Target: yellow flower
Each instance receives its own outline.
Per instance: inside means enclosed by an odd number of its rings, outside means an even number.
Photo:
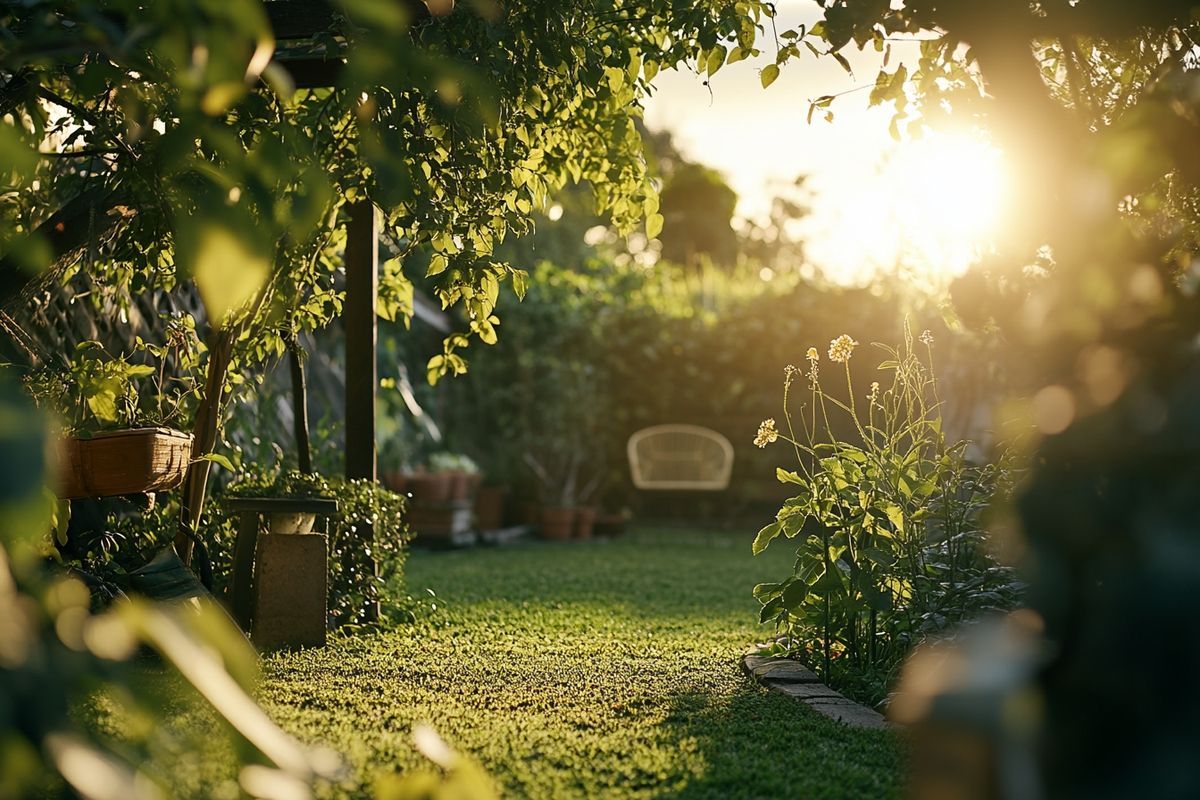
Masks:
[[[811,362],[815,362],[819,360],[819,355],[817,349],[814,347],[809,347],[806,355],[807,359]]]
[[[843,363],[848,362],[852,354],[853,348],[859,344],[847,334],[843,334],[831,341],[828,353],[830,360],[837,363]]]
[[[876,381],[871,383],[870,390],[867,398],[870,403],[875,403],[878,398],[880,387],[879,383]]]
[[[754,441],[755,445],[760,448],[765,448],[767,444],[774,442],[778,439],[779,434],[775,427],[776,424],[774,418],[768,418],[761,423]]]

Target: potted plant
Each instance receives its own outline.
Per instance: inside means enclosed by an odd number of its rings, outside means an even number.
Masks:
[[[403,481],[414,506],[426,507],[441,506],[449,503],[453,481],[453,477],[450,473],[429,471],[423,466],[404,474]]]
[[[469,457],[463,454],[451,452],[441,452],[433,454],[429,461],[430,471],[435,474],[443,474],[449,476],[448,501],[455,503],[464,503],[472,500],[482,482],[482,476],[476,463]]]
[[[167,362],[174,360],[176,369],[191,365],[181,363],[194,335],[189,318],[175,317],[167,324],[167,343],[160,346],[138,341],[142,356],[113,356],[97,341],[82,342],[67,363],[48,365],[27,377],[27,384],[38,403],[54,409],[68,426],[59,447],[60,471],[56,492],[63,499],[141,494],[169,490],[181,484],[192,457],[193,435],[171,428],[171,422],[183,415],[197,389],[189,377],[170,377],[171,389],[167,390]],[[151,382],[151,392],[139,392],[139,383]],[[156,359],[158,367],[145,362]]]
[[[587,460],[582,450],[567,448],[538,456],[530,452],[525,453],[525,461],[541,484],[543,500],[541,511],[541,534],[544,538],[556,540],[570,539],[574,536],[584,538],[581,534],[590,537],[595,511],[589,507],[578,505],[580,500],[590,497],[599,482],[599,474],[590,479],[584,479],[583,472]]]
[[[332,499],[327,482],[319,476],[295,471],[288,471],[269,477],[262,475],[245,478],[229,487],[230,496],[238,498],[312,500],[323,500]],[[268,524],[270,533],[300,535],[313,533],[317,512],[283,509],[269,513]]]

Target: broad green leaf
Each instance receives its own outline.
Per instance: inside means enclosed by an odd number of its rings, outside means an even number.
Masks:
[[[199,230],[192,269],[193,278],[205,306],[209,319],[216,328],[225,327],[233,313],[250,302],[265,285],[270,275],[270,264],[267,258],[255,252],[241,237],[222,225],[208,224]]]
[[[781,583],[760,583],[755,586],[752,593],[755,598],[764,603],[778,596],[783,586]]]
[[[438,381],[447,371],[446,358],[444,355],[436,355],[431,357],[427,364],[426,375],[427,380],[430,385],[435,385]]]
[[[780,71],[779,67],[773,63],[763,68],[760,74],[761,85],[764,89],[768,87],[778,78]]]
[[[216,464],[231,472],[236,472],[235,468],[231,461],[226,456],[216,453],[209,453],[199,457],[199,460],[208,461]]]
[[[662,214],[654,213],[648,216],[646,220],[646,233],[647,237],[652,239],[658,236],[662,231],[664,220]]]
[[[757,555],[765,551],[770,542],[780,534],[783,526],[781,522],[777,521],[762,528],[757,534],[752,546],[752,554]]]
[[[726,56],[726,50],[722,45],[718,45],[711,50],[706,58],[705,67],[707,75],[711,77],[724,65]]]
[[[905,527],[904,515],[902,510],[898,505],[890,504],[885,509],[885,513],[892,524],[899,533],[904,533]]]
[[[791,610],[799,608],[806,598],[809,592],[809,587],[803,580],[792,580],[784,589],[780,596],[783,605],[786,609]]]
[[[879,548],[868,547],[864,548],[860,551],[863,556],[876,564],[880,566],[887,567],[893,566],[897,560],[895,555]]]
[[[447,257],[440,253],[435,253],[430,260],[429,266],[427,270],[426,277],[430,277],[438,275],[446,271],[449,266],[449,261]]]
[[[805,481],[797,472],[785,470],[782,468],[777,468],[776,473],[777,480],[782,483],[791,483],[801,485],[805,485]]]
[[[759,619],[760,623],[765,623],[773,619],[780,614],[783,609],[782,598],[776,597],[764,605],[760,611],[760,615]]]

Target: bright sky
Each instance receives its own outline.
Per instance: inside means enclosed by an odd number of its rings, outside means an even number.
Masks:
[[[834,104],[835,121],[826,123],[817,112],[808,125],[809,99],[873,84],[881,62],[879,53],[845,50],[855,74],[849,76],[835,61],[807,56],[784,67],[778,79],[766,90],[761,88],[759,70],[775,58],[769,21],[761,58],[724,66],[711,80],[711,94],[699,74],[667,71],[654,81],[658,92],[646,102],[646,124],[653,130],[669,129],[685,156],[720,170],[739,195],[739,215],[759,219],[769,211],[770,199],[799,175],[808,175],[813,213],[804,223],[810,259],[835,279],[851,282],[866,279],[878,271],[894,269],[901,257],[918,261],[931,276],[956,275],[968,266],[978,240],[986,233],[1004,187],[997,153],[980,142],[960,135],[907,144],[898,151],[888,132],[892,107],[867,108],[869,88],[840,98]],[[780,0],[775,24],[779,32],[818,21],[821,9],[811,0]],[[912,71],[915,67],[916,44],[895,43],[888,71],[903,59]]]

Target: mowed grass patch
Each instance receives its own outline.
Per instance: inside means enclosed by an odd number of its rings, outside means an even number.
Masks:
[[[352,766],[351,779],[322,793],[333,797],[366,797],[378,773],[404,770],[421,763],[410,742],[413,723],[429,722],[455,747],[481,761],[509,796],[540,798],[807,798],[884,798],[899,795],[904,777],[903,749],[893,733],[850,730],[813,713],[793,699],[767,692],[741,675],[736,659],[749,642],[768,634],[757,625],[752,585],[788,569],[785,549],[752,558],[746,536],[676,531],[643,531],[613,542],[541,543],[444,553],[415,552],[407,568],[408,592],[435,591],[437,608],[417,623],[370,635],[336,638],[324,649],[267,657],[260,699],[281,726],[308,741],[328,744],[344,754]]]

